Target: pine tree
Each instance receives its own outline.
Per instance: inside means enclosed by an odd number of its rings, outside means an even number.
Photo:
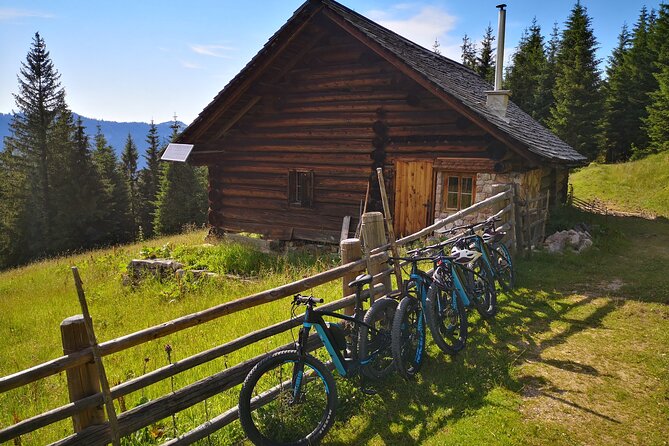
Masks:
[[[130,204],[129,191],[115,153],[98,126],[95,138],[95,147],[93,155],[93,160],[102,185],[102,190],[100,202],[100,206],[103,211],[100,229],[103,236],[101,242],[106,244],[123,242],[131,239],[132,231],[132,223],[130,211]]]
[[[489,24],[485,31],[481,45],[482,45],[479,55],[476,59],[476,70],[478,74],[488,82],[492,84],[494,83],[495,73],[495,64],[493,43],[495,39],[491,25]]]
[[[187,224],[203,224],[206,218],[207,204],[207,195],[203,179],[204,173],[202,169],[197,169],[185,163],[175,162],[169,162],[163,169],[156,204],[156,209],[154,221],[154,229],[157,234],[166,234],[180,232]],[[172,141],[179,135],[179,127],[176,117],[172,127]]]
[[[578,1],[571,12],[563,32],[559,50],[557,55],[556,78],[554,93],[555,102],[550,110],[551,114],[548,123],[552,131],[578,151],[593,160],[598,154],[598,129],[602,109],[600,87],[601,81],[596,56],[597,42],[592,30],[591,21],[585,8]]]
[[[658,86],[654,92],[650,93],[650,104],[647,108],[648,115],[645,121],[645,127],[648,133],[648,148],[644,151],[640,150],[634,153],[635,158],[648,154],[661,152],[669,150],[669,31],[669,4],[661,4],[657,18],[651,26],[650,36],[652,48],[657,56],[654,75]]]
[[[437,37],[435,40],[432,47],[432,50],[435,54],[440,55],[441,55],[440,46],[440,44]]]
[[[55,178],[54,187],[57,210],[54,221],[54,238],[56,252],[74,249],[89,248],[95,246],[101,242],[104,236],[98,227],[103,223],[103,211],[100,206],[102,187],[98,174],[93,163],[89,138],[80,116],[75,123],[69,110],[60,116],[57,126],[61,133],[61,147],[60,174]]]
[[[132,222],[132,227],[131,231],[134,236],[136,229],[139,224],[140,203],[139,188],[138,179],[139,181],[138,162],[139,154],[136,145],[133,140],[131,134],[128,134],[124,148],[121,157],[122,170],[124,178],[129,195],[129,204],[130,218]]]
[[[461,47],[462,53],[461,59],[463,64],[467,67],[475,70],[477,65],[477,59],[476,57],[477,51],[475,43],[465,34],[463,38],[463,42]]]
[[[532,25],[523,32],[517,50],[512,57],[512,64],[507,72],[506,81],[506,87],[512,91],[514,103],[526,112],[536,119],[540,119],[543,106],[542,83],[547,63],[541,29],[534,18]]]
[[[149,236],[153,235],[153,220],[155,212],[155,204],[159,187],[160,177],[160,145],[157,127],[152,120],[146,139],[147,147],[144,157],[147,166],[141,170],[139,179],[141,204],[139,211],[139,221],[142,231],[145,236]]]
[[[52,194],[53,177],[59,173],[53,162],[57,155],[53,134],[56,119],[65,107],[65,93],[59,81],[60,75],[55,68],[43,39],[36,33],[26,59],[22,64],[18,78],[20,91],[14,96],[18,111],[14,113],[10,127],[11,134],[5,140],[3,168],[12,181],[5,182],[3,194],[5,205],[2,230],[11,233],[11,238],[2,242],[0,263],[12,264],[48,254],[52,248],[51,243],[54,217],[56,210]]]
[[[631,73],[628,66],[625,62],[625,58],[630,49],[631,36],[625,23],[618,38],[618,45],[612,52],[607,69],[607,79],[603,86],[604,95],[601,143],[603,155],[607,162],[612,162],[628,158],[631,145],[631,133],[634,122],[629,112],[633,107],[631,100],[629,87]]]
[[[546,126],[550,117],[550,111],[555,101],[553,93],[556,81],[557,61],[557,56],[560,44],[559,29],[557,23],[555,23],[552,30],[551,35],[546,48],[546,61],[544,69],[541,74],[540,85],[536,100],[536,105],[535,118]]]

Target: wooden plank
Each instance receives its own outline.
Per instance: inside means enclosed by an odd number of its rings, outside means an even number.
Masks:
[[[343,218],[341,231],[340,238],[340,242],[346,239],[348,239],[349,230],[351,221],[351,216],[348,215]]]

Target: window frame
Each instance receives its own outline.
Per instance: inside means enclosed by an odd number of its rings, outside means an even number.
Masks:
[[[288,182],[287,199],[289,207],[302,208],[313,208],[314,196],[314,171],[307,169],[288,169]]]
[[[469,172],[456,172],[442,171],[442,182],[441,186],[442,188],[441,207],[442,211],[458,211],[462,209],[462,194],[463,196],[462,186],[463,178],[471,179],[471,202],[470,206],[474,204],[476,199],[476,174]],[[455,208],[448,206],[450,179],[453,178],[458,178],[457,203],[457,207]],[[469,195],[469,193],[465,193],[465,195]]]

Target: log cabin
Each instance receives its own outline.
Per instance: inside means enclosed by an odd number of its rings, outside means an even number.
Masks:
[[[469,68],[420,46],[332,0],[307,0],[182,133],[176,142],[194,144],[188,163],[208,167],[209,191],[209,222],[212,232],[253,232],[275,240],[339,241],[344,217],[352,216],[351,231],[355,228],[365,202],[368,210],[382,210],[375,168],[383,168],[397,235],[407,235],[435,220],[490,196],[495,183],[516,183],[525,198],[549,191],[552,202],[565,198],[569,168],[584,164],[585,158],[508,100],[508,92],[496,90]]]

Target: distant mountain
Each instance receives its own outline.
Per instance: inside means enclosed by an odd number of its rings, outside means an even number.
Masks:
[[[97,126],[100,125],[102,132],[119,157],[119,159],[124,147],[128,134],[130,134],[138,148],[140,155],[139,166],[144,167],[144,160],[143,155],[147,147],[146,138],[150,124],[141,122],[119,122],[99,120],[81,116],[84,125],[91,140],[91,144],[93,144],[93,138],[97,130]],[[9,124],[12,118],[11,114],[0,113],[0,146],[4,151],[4,137],[10,134]],[[161,142],[167,143],[172,132],[170,128],[172,122],[168,121],[157,125],[158,132]],[[179,121],[182,131],[186,125]],[[78,115],[75,114],[75,120]]]

